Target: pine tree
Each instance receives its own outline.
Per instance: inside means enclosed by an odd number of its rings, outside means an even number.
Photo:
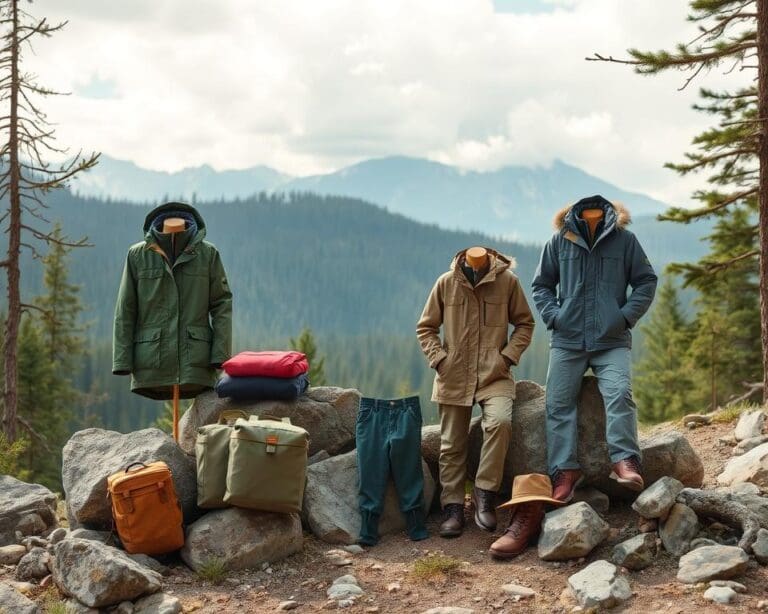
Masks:
[[[62,165],[53,166],[47,158],[67,152],[54,144],[54,132],[37,100],[58,93],[37,83],[33,75],[22,72],[23,53],[29,50],[35,37],[50,37],[65,25],[50,25],[45,18],[35,18],[20,8],[21,0],[5,0],[0,3],[0,25],[3,29],[0,51],[0,99],[8,104],[8,111],[2,115],[3,133],[8,138],[0,149],[0,195],[8,205],[2,220],[6,223],[7,245],[6,257],[0,264],[6,271],[7,311],[5,324],[4,351],[3,429],[9,442],[16,441],[19,399],[19,331],[25,306],[20,293],[20,261],[22,248],[28,248],[37,256],[34,241],[82,246],[85,240],[70,243],[55,237],[38,224],[45,219],[43,211],[47,206],[41,198],[45,193],[65,186],[70,178],[96,164],[98,154],[83,158],[78,154]]]
[[[705,171],[712,173],[708,178],[710,188],[697,191],[694,196],[702,205],[696,209],[671,208],[661,219],[684,223],[713,216],[728,220],[710,240],[712,252],[698,263],[681,265],[677,270],[684,273],[686,283],[706,288],[709,283],[701,280],[716,275],[729,276],[746,262],[759,263],[758,285],[760,298],[759,311],[752,315],[761,325],[761,367],[759,375],[763,383],[764,401],[768,400],[768,0],[691,0],[689,20],[699,24],[699,34],[692,42],[677,45],[674,51],[648,52],[630,48],[631,59],[619,60],[597,54],[589,59],[630,64],[639,74],[651,75],[670,70],[687,70],[689,74],[683,88],[701,74],[724,64],[731,70],[739,69],[747,73],[756,72],[756,84],[734,91],[717,92],[707,89],[700,90],[704,103],[694,108],[718,117],[717,124],[694,139],[695,152],[686,154],[686,163],[667,165],[681,174]],[[742,242],[742,225],[735,217],[747,215],[749,242]],[[717,289],[705,290],[713,301],[727,298],[714,293],[722,290],[719,284]],[[731,222],[738,228],[736,236],[728,237],[726,228]],[[712,326],[731,331],[730,324],[710,322]],[[722,249],[723,242],[740,249]],[[720,339],[720,344],[728,344],[728,339]],[[706,338],[706,327],[700,331]]]
[[[660,288],[657,299],[649,318],[641,327],[646,339],[644,357],[638,364],[636,381],[639,419],[643,422],[656,423],[680,417],[688,410],[693,394],[693,383],[686,359],[691,335],[691,330],[682,310],[673,277],[668,276]]]
[[[290,345],[292,349],[301,352],[305,354],[309,363],[309,379],[312,386],[323,386],[327,383],[324,369],[325,363],[325,356],[321,357],[317,355],[317,345],[313,334],[310,328],[305,327],[302,331],[298,339],[290,338]]]

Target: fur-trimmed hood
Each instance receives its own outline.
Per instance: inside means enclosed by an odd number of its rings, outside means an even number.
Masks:
[[[562,230],[565,226],[568,215],[572,210],[576,209],[576,213],[580,213],[582,210],[592,208],[613,209],[616,217],[616,226],[623,229],[631,223],[631,215],[628,209],[622,204],[618,202],[610,202],[601,196],[597,195],[590,197],[584,198],[573,204],[564,207],[558,211],[553,219],[553,225],[556,231]]]

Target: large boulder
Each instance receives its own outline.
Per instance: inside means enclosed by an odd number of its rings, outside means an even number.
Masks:
[[[235,409],[243,411],[251,415],[270,415],[290,418],[292,423],[307,430],[310,436],[309,456],[325,449],[331,456],[354,449],[356,420],[361,396],[358,390],[333,387],[312,387],[296,401],[267,401],[249,402],[235,401],[229,398],[219,398],[214,391],[205,392],[197,396],[189,409],[181,418],[179,428],[181,448],[187,453],[194,456],[197,429],[202,426],[215,423],[223,411]]]
[[[11,614],[37,614],[41,611],[38,605],[6,583],[0,582],[0,612]]]
[[[58,525],[56,513],[57,501],[57,496],[44,486],[26,483],[7,475],[0,475],[0,547],[16,543],[16,530],[20,531],[24,535],[39,534]]]
[[[513,414],[512,438],[506,460],[501,492],[509,493],[514,475],[533,473],[548,473],[546,458],[546,420],[545,389],[534,382],[522,381],[517,384],[517,397]],[[611,468],[605,436],[605,411],[595,376],[585,376],[578,399],[578,458],[585,476],[585,482],[612,496],[629,498],[635,494],[608,478]],[[640,441],[645,482],[651,484],[663,476],[670,476],[691,487],[701,487],[704,471],[701,460],[686,438],[678,431],[672,430]],[[478,467],[483,435],[479,417],[472,420],[470,432],[468,470],[471,478],[475,475]]]
[[[68,521],[73,528],[83,526],[93,529],[111,530],[112,524],[110,502],[107,496],[107,477],[135,462],[165,461],[173,475],[175,489],[183,510],[185,522],[190,523],[198,514],[196,504],[196,469],[194,460],[186,455],[171,437],[158,429],[151,428],[125,434],[94,428],[90,428],[75,433],[63,448],[62,476],[63,486],[66,496]]]
[[[732,485],[744,482],[750,482],[762,488],[768,488],[768,443],[764,443],[756,447],[742,455],[733,458],[727,462],[722,473],[717,478],[718,484],[725,486]]]
[[[655,482],[643,491],[632,504],[632,508],[644,518],[665,518],[676,501],[677,496],[684,487],[681,482],[668,476],[664,476]]]
[[[352,544],[358,540],[361,525],[358,495],[358,476],[356,450],[346,454],[334,457],[308,467],[307,474],[307,483],[304,495],[302,517],[309,528],[318,538],[329,543]],[[394,485],[390,479],[385,497],[384,509],[380,520],[379,531],[382,535],[404,530],[405,520],[399,509],[398,500]],[[422,461],[422,469],[424,477],[424,502],[425,510],[429,510],[435,491],[435,484],[427,464]]]
[[[61,591],[66,595],[74,597],[80,602],[92,608],[99,608],[118,604],[124,601],[131,601],[144,595],[157,592],[161,587],[161,576],[137,563],[120,550],[94,541],[75,539],[65,539],[54,546],[54,556],[52,566],[53,580]]]
[[[546,514],[542,524],[541,532],[538,543],[538,552],[541,559],[549,561],[565,560],[586,556],[590,552],[608,536],[610,527],[586,502],[578,502],[565,507],[554,510]]]
[[[762,430],[766,419],[766,415],[760,408],[749,412],[745,412],[741,414],[734,430],[734,436],[737,441],[740,441],[758,437],[762,434]]]
[[[180,552],[182,560],[196,572],[212,560],[218,560],[230,571],[255,568],[262,564],[280,560],[302,549],[303,539],[300,517],[296,514],[281,514],[249,510],[238,508],[228,508],[208,513],[188,528],[185,543]]]

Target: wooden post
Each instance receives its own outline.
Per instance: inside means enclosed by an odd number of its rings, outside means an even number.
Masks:
[[[174,439],[178,444],[179,440],[179,385],[175,384],[173,387],[173,435]]]

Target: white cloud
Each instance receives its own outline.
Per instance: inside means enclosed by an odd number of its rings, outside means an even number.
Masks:
[[[712,120],[689,109],[697,90],[676,91],[685,76],[681,73],[642,78],[625,67],[583,61],[595,51],[620,55],[626,47],[661,48],[690,37],[696,28],[686,21],[686,0],[549,0],[545,11],[525,14],[496,13],[490,0],[346,0],[259,2],[248,0],[183,0],[112,2],[37,0],[29,11],[70,22],[65,31],[37,45],[28,62],[47,84],[76,93],[44,103],[64,144],[102,151],[153,168],[170,170],[205,163],[224,169],[266,164],[294,174],[326,171],[373,156],[400,154],[430,157],[469,168],[491,169],[506,164],[546,164],[557,157],[629,189],[642,191],[671,202],[683,202],[700,177],[679,178],[661,165],[681,158],[692,137]],[[745,77],[714,72],[706,79],[713,85]],[[109,83],[109,96],[94,96],[93,84]]]

